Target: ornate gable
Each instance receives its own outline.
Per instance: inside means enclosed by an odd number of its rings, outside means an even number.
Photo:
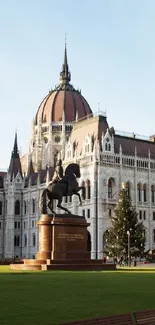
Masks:
[[[90,134],[86,134],[85,138],[84,136],[83,144],[82,153],[83,155],[92,153],[94,145],[94,135]]]
[[[21,176],[20,173],[19,171],[14,179],[14,183],[17,184],[22,184],[22,180],[23,181]]]
[[[111,135],[109,131],[109,130],[108,128],[105,134],[105,136],[102,132],[102,137],[101,141],[102,145],[102,150],[103,152],[107,152],[108,154],[110,153],[114,153],[114,139],[113,134]]]
[[[69,137],[66,148],[65,159],[67,160],[73,158],[74,154],[74,145],[71,141],[71,138]]]

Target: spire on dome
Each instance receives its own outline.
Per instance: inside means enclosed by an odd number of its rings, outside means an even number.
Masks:
[[[71,79],[71,72],[70,74],[67,58],[67,48],[66,39],[66,35],[65,38],[65,45],[64,58],[64,62],[62,66],[62,70],[60,74],[60,81],[61,83],[66,85],[69,84],[69,83]]]

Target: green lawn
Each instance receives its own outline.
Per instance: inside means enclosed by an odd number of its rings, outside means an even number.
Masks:
[[[138,310],[149,309],[154,308],[155,294],[155,270],[147,272],[142,270],[138,272],[123,270],[124,271],[88,272],[32,272],[34,273],[26,272],[21,273],[9,271],[9,267],[0,266],[0,325],[48,325],[52,323],[58,324],[63,321],[107,315],[108,314],[121,313]]]

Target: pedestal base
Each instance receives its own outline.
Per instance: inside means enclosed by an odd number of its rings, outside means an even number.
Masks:
[[[116,264],[110,264],[112,263],[107,264],[103,263],[103,260],[61,260],[47,260],[42,263],[41,264],[39,260],[33,260],[28,259],[30,260],[24,260],[24,264],[11,264],[10,266],[12,270],[22,270],[39,271],[37,270],[44,271],[53,271],[57,270],[76,271],[93,271],[112,270],[116,270]]]

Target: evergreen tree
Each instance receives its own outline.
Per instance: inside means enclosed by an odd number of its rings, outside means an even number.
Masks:
[[[127,191],[123,189],[119,192],[118,201],[115,211],[115,217],[111,218],[112,227],[105,233],[104,238],[104,250],[109,251],[110,255],[119,257],[121,256],[128,257],[128,241],[130,241],[130,252],[131,256],[139,256],[143,255],[145,246],[145,230],[142,222],[138,223],[137,213],[135,209],[132,205],[131,199]]]

